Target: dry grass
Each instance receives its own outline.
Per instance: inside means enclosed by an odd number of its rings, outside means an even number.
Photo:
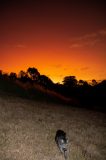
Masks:
[[[57,147],[54,140],[55,134],[57,129],[63,129],[67,134],[69,138],[69,160],[106,160],[106,128],[105,124],[106,124],[105,114],[97,112],[89,111],[82,109],[75,108],[71,107],[55,105],[31,101],[29,100],[24,100],[20,98],[5,97],[0,98],[0,160],[64,160],[63,156],[62,156]]]

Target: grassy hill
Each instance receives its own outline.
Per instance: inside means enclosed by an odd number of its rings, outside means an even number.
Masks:
[[[57,147],[54,140],[55,134],[57,129],[63,129],[67,134],[69,140],[68,151],[68,160],[106,160],[106,119],[106,114],[102,113],[81,109],[70,107],[66,105],[62,105],[40,101],[36,101],[30,100],[24,98],[10,95],[6,95],[6,91],[4,94],[0,93],[0,160],[64,160],[63,156],[62,156]]]
[[[0,79],[0,94],[2,97],[4,93],[4,98],[6,94],[7,95],[16,97],[20,97],[26,99],[30,99],[32,100],[45,102],[50,103],[62,103],[60,104],[66,103],[64,104],[69,103],[70,99],[63,96],[58,93],[55,92],[44,88],[44,87],[37,84],[30,85],[32,84],[28,83],[23,83],[17,80],[16,81],[12,81],[8,79]]]

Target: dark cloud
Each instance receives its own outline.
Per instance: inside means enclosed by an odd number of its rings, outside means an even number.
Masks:
[[[97,32],[83,35],[83,36],[76,37],[70,40],[71,41],[70,48],[78,48],[86,46],[93,46],[101,42],[106,41],[106,29],[102,29]]]

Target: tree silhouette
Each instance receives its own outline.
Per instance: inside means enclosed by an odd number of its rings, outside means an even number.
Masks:
[[[92,86],[93,86],[97,85],[97,81],[94,79],[92,79]]]
[[[106,80],[104,80],[99,84],[106,87]]]
[[[50,89],[53,85],[53,84],[52,80],[48,77],[44,75],[40,75],[39,78],[39,84],[45,87]]]
[[[17,78],[17,74],[13,72],[11,72],[9,76],[10,79],[12,80],[16,80]]]
[[[29,80],[28,75],[25,71],[21,70],[18,75],[19,79],[23,82],[27,82]]]
[[[27,70],[28,76],[33,80],[38,81],[40,74],[37,69],[33,67],[34,68],[30,68],[30,66]]]
[[[19,78],[25,77],[26,76],[26,72],[22,70],[21,70],[18,75]]]
[[[81,86],[86,82],[83,80],[79,80],[78,84]]]
[[[78,84],[81,86],[88,86],[88,82],[83,80],[79,80]]]
[[[8,73],[3,73],[3,76],[2,76],[4,80],[8,80],[9,78],[9,77]]]
[[[3,74],[2,70],[0,70],[0,78],[2,78]]]
[[[63,85],[67,87],[73,87],[77,86],[77,80],[75,76],[67,76],[65,77],[64,77],[63,81]]]

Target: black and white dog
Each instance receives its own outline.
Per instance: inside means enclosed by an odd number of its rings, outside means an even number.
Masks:
[[[55,140],[57,144],[57,145],[59,148],[62,154],[63,152],[65,160],[67,160],[67,149],[68,139],[66,137],[66,133],[65,132],[61,130],[57,130],[55,138]]]

